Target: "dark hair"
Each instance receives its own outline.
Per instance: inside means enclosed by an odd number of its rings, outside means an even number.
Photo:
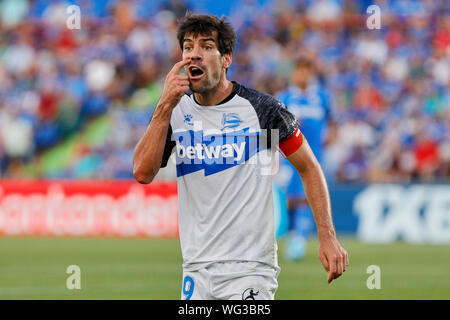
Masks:
[[[180,22],[177,32],[177,36],[181,50],[183,50],[183,41],[186,34],[193,34],[195,38],[199,35],[212,35],[213,31],[217,31],[218,44],[218,48],[221,55],[232,53],[234,49],[236,40],[236,34],[230,23],[225,21],[225,17],[219,18],[213,15],[193,14],[187,12],[184,18]]]

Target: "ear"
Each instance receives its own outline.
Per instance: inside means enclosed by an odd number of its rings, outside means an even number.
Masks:
[[[223,60],[223,67],[226,69],[228,69],[230,66],[232,62],[232,54],[230,53],[226,54],[224,54],[222,58]]]

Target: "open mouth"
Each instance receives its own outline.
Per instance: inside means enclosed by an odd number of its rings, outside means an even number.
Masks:
[[[191,66],[190,65],[189,70],[190,79],[198,79],[200,78],[204,75],[204,71],[200,68],[196,66]]]

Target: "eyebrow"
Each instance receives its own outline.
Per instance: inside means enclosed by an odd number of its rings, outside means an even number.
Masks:
[[[201,39],[198,41],[204,42],[211,41],[215,43],[215,39],[213,38],[203,38],[205,39]],[[189,38],[185,38],[187,39],[183,39],[183,43],[186,42],[193,42],[193,40]]]

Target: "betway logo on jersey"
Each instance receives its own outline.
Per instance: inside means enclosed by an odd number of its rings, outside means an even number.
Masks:
[[[199,159],[201,160],[206,159],[220,160],[225,159],[228,161],[230,159],[234,162],[238,162],[243,159],[244,152],[246,144],[245,142],[239,143],[241,144],[236,143],[221,145],[212,146],[208,146],[203,143],[198,143],[194,146],[189,146],[185,147],[181,144],[176,146],[177,154],[178,158]]]
[[[261,138],[261,132],[248,128],[244,128],[243,130],[224,132],[217,130],[204,131],[202,130],[175,131],[173,135],[176,145],[176,158],[177,176],[179,177],[196,171],[203,170],[206,176],[225,170],[246,162],[261,151],[267,149],[267,144]]]

